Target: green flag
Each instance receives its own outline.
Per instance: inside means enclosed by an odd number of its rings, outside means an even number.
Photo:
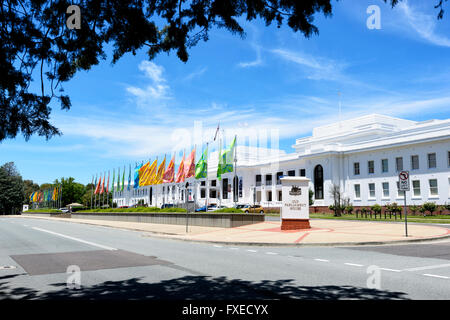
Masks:
[[[118,169],[118,174],[117,187],[117,191],[120,191],[120,166]]]
[[[233,172],[233,164],[235,151],[236,135],[228,149],[224,151],[221,155],[219,159],[217,175],[218,178],[221,179],[221,175],[228,172]]]
[[[125,190],[124,189],[125,175],[125,165],[124,167],[122,179],[122,182],[121,191]]]
[[[207,146],[203,153],[201,158],[198,162],[195,167],[195,179],[207,178],[207,160],[208,146]]]
[[[111,192],[114,193],[114,189],[115,179],[115,169],[113,169],[113,178],[112,183]]]

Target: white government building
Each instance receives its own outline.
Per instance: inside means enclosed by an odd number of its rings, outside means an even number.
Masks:
[[[314,206],[328,206],[334,203],[330,192],[331,185],[338,185],[354,206],[369,206],[376,203],[381,205],[394,202],[403,204],[403,193],[398,190],[398,173],[403,170],[410,171],[411,190],[406,193],[408,205],[431,201],[439,204],[450,203],[450,119],[442,120],[413,121],[375,114],[365,116],[314,128],[311,136],[297,139],[293,147],[295,151],[291,153],[258,148],[237,146],[237,157],[238,197],[237,204],[259,204],[265,207],[281,207],[281,189],[280,176],[304,176],[310,179],[310,189],[314,191]],[[224,174],[221,181],[216,178],[217,164],[217,153],[213,153],[209,156],[208,169],[208,187],[205,180],[188,179],[188,199],[184,199],[185,185],[166,184],[139,188],[114,193],[113,200],[119,206],[130,206],[141,200],[150,206],[160,206],[164,204],[178,204],[189,200],[194,201],[197,207],[215,203],[230,207],[235,203],[233,188],[235,172]],[[225,191],[220,198],[221,189]],[[205,199],[208,191],[209,198]]]

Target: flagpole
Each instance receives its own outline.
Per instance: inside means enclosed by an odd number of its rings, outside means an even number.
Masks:
[[[235,194],[234,199],[235,204],[235,208],[236,208],[238,199],[238,188],[239,182],[237,176],[237,147],[235,144],[234,149],[234,161],[235,167],[234,165],[235,179],[235,184],[233,184],[233,190]],[[235,135],[235,142],[237,139],[237,135]]]
[[[92,185],[91,192],[91,200],[90,209],[92,209],[93,194],[93,185]],[[94,183],[94,176],[93,174],[92,180],[92,184]]]

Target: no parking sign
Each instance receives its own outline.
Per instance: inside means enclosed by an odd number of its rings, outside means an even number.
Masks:
[[[405,191],[409,191],[410,189],[409,172],[407,171],[401,171],[399,174],[399,190]]]

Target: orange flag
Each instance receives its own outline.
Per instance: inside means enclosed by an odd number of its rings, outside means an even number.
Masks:
[[[166,158],[165,156],[164,158],[160,165],[159,165],[157,173],[155,179],[155,184],[161,184],[163,181],[163,175],[165,170],[165,166]]]
[[[163,176],[163,183],[170,183],[174,182],[174,176],[175,172],[174,168],[175,156],[174,154]]]
[[[195,153],[196,151],[194,147],[185,165],[185,177],[186,179],[192,177],[194,177],[195,171]]]
[[[99,194],[100,190],[101,182],[101,174],[100,177],[94,193],[95,194]]]
[[[185,155],[183,152],[183,157],[181,161],[177,172],[176,179],[176,183],[184,182],[184,161]]]
[[[103,183],[101,187],[100,194],[103,194],[105,190],[105,179],[106,173],[104,173]]]

